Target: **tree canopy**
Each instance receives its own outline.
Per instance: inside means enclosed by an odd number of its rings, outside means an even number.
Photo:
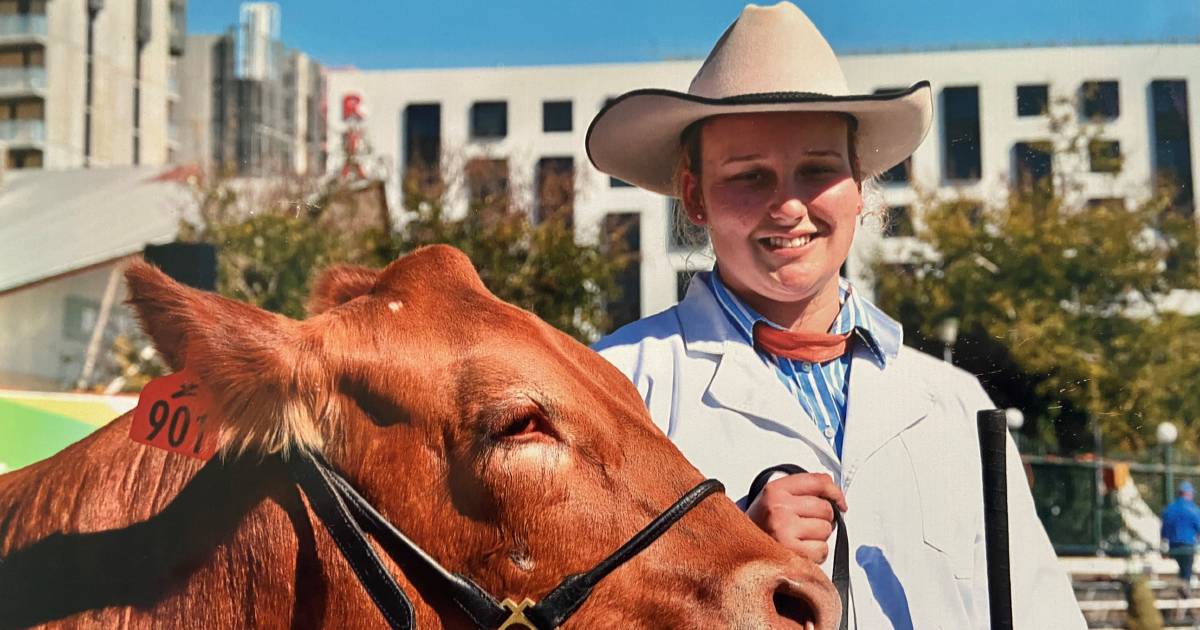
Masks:
[[[1163,307],[1169,298],[1196,287],[1196,229],[1189,211],[1171,207],[1171,195],[1148,192],[1128,208],[1123,200],[1083,200],[1079,194],[1082,174],[1068,167],[1086,148],[1095,129],[1066,130],[1051,116],[1051,129],[1057,136],[1043,146],[1052,151],[1054,174],[1016,185],[1003,203],[989,204],[964,198],[924,200],[915,237],[931,246],[929,253],[902,264],[879,263],[875,273],[880,306],[903,321],[910,344],[940,354],[942,346],[934,331],[952,317],[961,331],[954,349],[956,363],[980,376],[998,406],[1020,408],[1028,418],[1023,431],[1038,447],[1067,453],[1091,450],[1096,425],[1106,446],[1137,451],[1153,445],[1156,424],[1169,419],[1181,427],[1181,446],[1195,443],[1200,425],[1200,398],[1193,391],[1200,373],[1200,320]]]

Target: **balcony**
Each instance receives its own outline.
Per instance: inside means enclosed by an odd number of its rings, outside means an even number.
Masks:
[[[8,97],[41,94],[46,87],[46,71],[44,67],[0,67],[0,97]]]
[[[9,119],[0,121],[0,139],[10,147],[31,146],[42,146],[45,138],[45,124],[43,120],[37,119]]]
[[[0,16],[0,42],[7,43],[14,43],[26,41],[44,41],[47,34],[47,20],[45,14],[14,14]]]

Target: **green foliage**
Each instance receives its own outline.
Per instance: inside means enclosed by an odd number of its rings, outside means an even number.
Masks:
[[[439,177],[409,180],[405,196],[405,220],[398,232],[380,227],[363,227],[362,217],[382,212],[382,195],[374,207],[353,198],[353,192],[338,185],[304,181],[285,182],[272,189],[251,194],[223,182],[199,192],[202,222],[184,229],[184,239],[210,242],[218,246],[218,293],[293,317],[302,319],[309,286],[318,272],[333,263],[346,262],[378,267],[425,244],[448,243],[461,249],[472,259],[486,285],[500,298],[532,311],[551,324],[581,340],[590,341],[610,327],[604,305],[620,296],[613,276],[631,259],[621,246],[619,234],[603,235],[599,244],[577,242],[568,211],[558,212],[535,224],[529,220],[529,213],[513,206],[506,191],[475,202],[464,217],[450,217],[443,201],[445,189]],[[358,208],[348,213],[333,208],[338,205]]]
[[[880,264],[876,271],[879,305],[900,317],[912,344],[941,352],[933,334],[940,322],[956,317],[962,333],[956,346],[955,361],[981,376],[999,405],[1021,407],[1028,419],[1024,432],[1042,446],[1067,451],[1091,449],[1091,418],[1099,419],[1106,445],[1138,451],[1152,445],[1155,425],[1167,419],[1182,425],[1180,445],[1194,444],[1200,422],[1200,400],[1191,388],[1200,374],[1200,319],[1159,310],[1157,300],[1173,289],[1196,288],[1195,225],[1169,208],[1169,197],[1155,195],[1129,209],[1113,203],[1085,203],[1078,199],[1078,178],[1064,166],[1072,156],[1087,155],[1087,131],[1054,141],[1055,180],[1012,191],[1005,203],[988,206],[967,200],[926,200],[916,236],[931,246],[932,253],[902,266]]]
[[[528,212],[513,206],[507,192],[474,200],[465,216],[449,219],[439,190],[417,185],[418,181],[410,177],[405,196],[405,205],[410,217],[397,241],[398,253],[402,254],[427,244],[446,243],[461,249],[471,258],[486,286],[501,299],[531,311],[552,325],[586,343],[611,329],[605,305],[621,296],[615,277],[633,258],[623,245],[623,233],[601,234],[598,244],[576,242],[569,204],[556,208],[540,221],[531,223]]]

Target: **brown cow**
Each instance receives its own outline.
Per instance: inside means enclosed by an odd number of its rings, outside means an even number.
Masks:
[[[0,477],[0,626],[122,628],[177,627],[380,627],[384,621],[275,455],[316,449],[395,525],[450,570],[469,576],[496,597],[539,597],[570,573],[588,570],[703,478],[651,423],[635,388],[603,359],[526,312],[499,301],[485,289],[464,254],[439,245],[404,257],[381,271],[337,267],[317,282],[313,316],[300,322],[177,284],[145,263],[135,263],[126,271],[132,299],[147,331],[172,367],[193,369],[212,392],[224,425],[222,455],[204,464],[129,441],[130,415],[123,416],[53,458]],[[753,526],[726,497],[706,499],[649,547],[606,578],[566,626],[595,627],[834,627],[839,619],[838,596],[817,567],[790,554]],[[417,628],[466,627],[468,622],[428,577],[401,559],[386,563],[415,604]]]

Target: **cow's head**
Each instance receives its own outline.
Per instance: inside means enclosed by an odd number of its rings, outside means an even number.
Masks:
[[[224,452],[284,453],[297,448],[317,449],[389,519],[448,568],[470,576],[497,597],[540,597],[568,574],[590,569],[702,479],[651,421],[634,386],[602,358],[529,313],[502,302],[486,290],[467,258],[452,248],[435,245],[399,259],[381,271],[344,266],[330,270],[315,284],[311,318],[297,321],[176,284],[146,264],[134,264],[127,273],[134,304],[162,354],[177,369],[188,365],[210,388],[225,423]],[[640,555],[606,578],[570,622],[585,627],[784,627],[812,619],[819,628],[836,624],[837,596],[816,566],[793,556],[757,529],[723,496],[707,499]]]

